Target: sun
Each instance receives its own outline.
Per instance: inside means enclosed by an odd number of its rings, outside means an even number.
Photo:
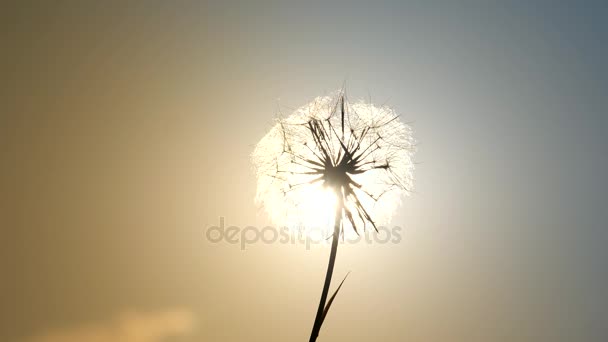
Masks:
[[[328,187],[321,184],[315,184],[293,193],[284,200],[293,204],[287,213],[283,221],[290,230],[295,233],[304,233],[309,236],[331,236],[336,211],[337,199],[336,193]]]
[[[412,160],[415,144],[410,127],[400,121],[396,113],[389,107],[379,107],[363,102],[349,103],[342,92],[335,96],[321,97],[298,109],[290,116],[278,119],[275,125],[257,144],[252,156],[258,181],[256,202],[264,206],[272,221],[282,227],[286,226],[299,232],[326,232],[329,237],[336,222],[340,222],[340,235],[354,232],[357,236],[369,229],[377,231],[380,225],[388,224],[403,195],[407,195],[412,187],[414,165]]]

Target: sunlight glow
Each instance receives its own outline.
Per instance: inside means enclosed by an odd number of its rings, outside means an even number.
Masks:
[[[361,101],[352,104],[347,102],[344,93],[340,92],[333,96],[319,97],[302,107],[286,118],[279,118],[274,126],[258,143],[252,155],[258,181],[256,201],[264,207],[274,224],[308,232],[322,228],[331,234],[337,201],[341,199],[343,203],[342,220],[345,235],[351,232],[360,233],[369,229],[376,229],[378,225],[388,224],[395,210],[400,204],[402,195],[407,195],[412,188],[414,167],[412,159],[416,147],[410,127],[402,122],[391,108],[384,106],[380,107]]]
[[[289,200],[292,205],[291,210],[287,212],[282,222],[288,227],[297,232],[303,231],[312,234],[322,233],[327,236],[331,235],[335,214],[337,198],[334,192],[321,184],[317,184],[307,187],[289,197]]]

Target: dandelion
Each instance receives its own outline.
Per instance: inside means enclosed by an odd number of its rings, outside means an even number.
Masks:
[[[414,164],[412,158],[416,148],[411,128],[402,122],[391,108],[384,106],[378,107],[362,101],[351,103],[347,101],[343,90],[331,96],[319,97],[302,107],[286,118],[279,118],[274,126],[256,146],[252,156],[257,178],[256,202],[263,206],[273,222],[280,226],[309,227],[329,219],[333,222],[333,233],[329,262],[324,285],[310,340],[315,341],[331,304],[342,284],[342,282],[328,302],[327,297],[333,271],[339,239],[347,229],[357,234],[371,228],[377,230],[378,225],[387,223],[400,203],[402,196],[412,190]]]

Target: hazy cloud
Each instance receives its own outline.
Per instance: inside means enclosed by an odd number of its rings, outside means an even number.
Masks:
[[[190,311],[179,309],[174,309],[156,312],[125,311],[104,322],[89,323],[63,330],[50,331],[27,339],[24,342],[159,342],[169,337],[184,335],[191,333],[194,329],[194,316]]]

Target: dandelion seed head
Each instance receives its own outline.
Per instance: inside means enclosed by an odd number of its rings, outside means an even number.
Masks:
[[[318,97],[311,102],[297,109],[288,117],[279,117],[274,125],[256,146],[251,156],[257,178],[256,202],[264,207],[273,223],[280,226],[295,227],[308,229],[331,225],[334,219],[336,203],[342,203],[343,207],[341,213],[345,231],[349,229],[356,231],[389,223],[403,196],[409,194],[413,185],[413,179],[415,143],[410,126],[402,122],[392,108],[359,101],[350,104],[342,92],[337,92],[330,96]]]

